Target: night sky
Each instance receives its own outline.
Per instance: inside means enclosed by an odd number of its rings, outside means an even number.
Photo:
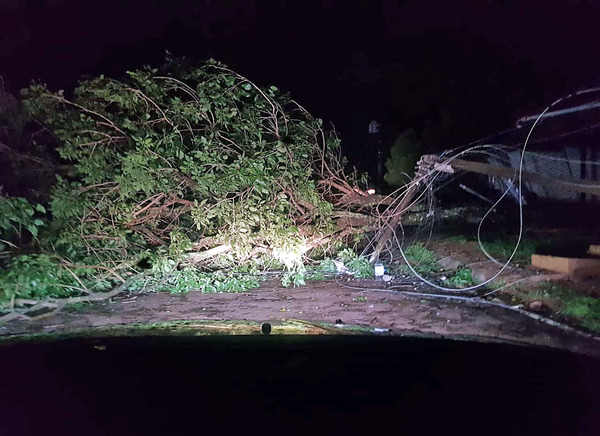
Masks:
[[[428,138],[428,146],[437,150],[459,145],[511,126],[517,117],[534,112],[561,95],[576,88],[600,83],[600,1],[508,1],[486,0],[456,1],[404,1],[286,0],[270,1],[248,0],[144,1],[0,0],[0,72],[9,90],[16,93],[33,79],[47,83],[51,89],[71,89],[81,77],[103,73],[119,79],[127,69],[162,63],[166,51],[200,60],[214,57],[261,85],[275,85],[288,92],[314,115],[334,123],[352,160],[360,156],[370,118],[382,121],[386,140],[391,141],[402,129],[413,128]]]

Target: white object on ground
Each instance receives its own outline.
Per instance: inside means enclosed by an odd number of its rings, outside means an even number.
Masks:
[[[347,268],[341,261],[333,260],[334,264],[336,265],[337,273],[340,274],[344,274],[353,275],[354,273]]]

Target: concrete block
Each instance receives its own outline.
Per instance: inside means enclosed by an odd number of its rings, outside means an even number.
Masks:
[[[584,258],[572,258],[556,256],[541,255],[533,254],[531,263],[533,267],[539,268],[581,277],[600,276],[600,259]]]

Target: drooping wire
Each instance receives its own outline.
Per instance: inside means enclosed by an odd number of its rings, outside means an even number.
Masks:
[[[519,200],[519,232],[516,244],[509,258],[494,276],[483,282],[472,286],[460,289],[449,288],[441,286],[428,280],[417,272],[410,263],[407,258],[394,232],[394,239],[398,246],[400,253],[406,264],[413,274],[423,282],[437,289],[451,293],[464,292],[477,289],[493,281],[508,267],[518,250],[523,234],[523,202]],[[561,100],[558,100],[546,108],[538,117],[531,127],[528,134],[521,151],[521,157],[519,165],[518,177],[519,181],[519,193],[522,193],[522,175],[525,152],[528,143],[532,133],[540,119],[547,111]],[[456,154],[443,163],[447,164],[458,157],[467,153],[476,147],[472,147]],[[508,189],[493,207],[489,209],[484,218],[488,216],[491,211],[495,208],[497,204],[506,194]]]
[[[481,229],[484,221],[510,191],[510,185],[504,192],[494,205],[490,207],[484,216],[480,221],[477,234],[479,246],[488,259],[502,266],[498,272],[491,278],[483,282],[476,285],[458,290],[456,289],[443,287],[429,281],[423,277],[412,267],[405,254],[395,232],[393,232],[395,242],[398,246],[401,255],[408,267],[415,276],[425,283],[438,289],[448,292],[463,292],[476,289],[486,285],[497,278],[509,265],[516,254],[520,245],[522,239],[524,226],[523,223],[523,202],[520,198],[519,205],[519,231],[516,244],[508,260],[503,264],[491,256],[483,246],[481,239]],[[465,148],[461,147],[451,150],[444,151],[440,156],[452,155],[442,164],[449,164],[455,159],[466,154],[474,154],[478,153],[489,154],[484,149],[500,150],[504,151],[509,147],[498,145],[480,145],[470,146],[486,140],[517,129],[509,129],[499,134],[493,135],[468,144]],[[527,146],[530,142],[533,131],[539,122],[550,109],[563,101],[581,93],[579,91],[560,98],[547,107],[544,111],[539,114],[529,130],[521,151],[518,172],[518,192],[521,196],[523,186],[522,175],[526,150]],[[434,183],[439,178],[440,172],[432,177],[427,185],[427,189],[423,190],[404,210],[396,212],[401,214],[415,205],[422,199],[426,192],[430,190]],[[373,241],[377,239],[377,234],[365,247],[363,254],[373,245]],[[410,183],[419,183],[423,181],[423,177],[419,180],[414,180]],[[402,187],[399,191],[408,189],[409,184]],[[383,227],[377,233],[381,234]]]

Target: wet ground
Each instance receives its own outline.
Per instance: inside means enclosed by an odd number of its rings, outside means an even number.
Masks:
[[[333,280],[315,281],[298,288],[283,288],[275,277],[263,283],[260,288],[244,293],[205,294],[198,292],[183,294],[154,293],[128,294],[103,303],[90,304],[78,309],[66,309],[47,317],[35,320],[13,320],[0,326],[0,335],[4,336],[40,332],[67,332],[82,329],[138,323],[161,323],[181,320],[214,321],[250,321],[259,323],[270,322],[273,326],[291,320],[329,324],[334,325],[327,332],[343,332],[351,326],[366,326],[381,334],[416,335],[465,340],[498,341],[562,349],[600,357],[600,340],[590,335],[543,322],[518,311],[477,301],[427,298],[422,296],[408,295],[404,292],[422,291],[422,285],[404,284],[393,288],[378,280],[351,280],[342,277]]]

